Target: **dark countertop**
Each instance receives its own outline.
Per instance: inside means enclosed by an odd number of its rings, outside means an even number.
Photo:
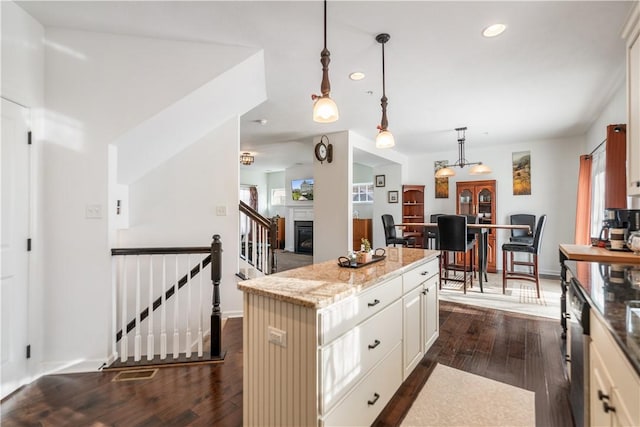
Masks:
[[[629,302],[635,301],[638,305],[636,314],[640,315],[640,265],[629,265],[593,262],[565,261],[566,266],[581,286],[583,292],[591,307],[604,322],[614,338],[640,377],[640,317],[636,317],[635,333],[631,325],[627,326],[631,317],[635,316],[628,311]]]

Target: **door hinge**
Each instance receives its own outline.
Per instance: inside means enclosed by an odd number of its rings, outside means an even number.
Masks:
[[[31,356],[31,347],[32,346],[28,345],[26,347],[26,357],[28,360]]]
[[[29,238],[27,240],[27,250],[28,252],[32,250],[32,240],[33,239]]]
[[[28,131],[28,145],[32,145],[32,131]]]

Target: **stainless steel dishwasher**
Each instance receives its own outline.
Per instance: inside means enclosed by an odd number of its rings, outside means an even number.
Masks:
[[[567,321],[567,327],[569,331],[570,341],[570,403],[576,427],[582,427],[589,424],[589,349],[590,339],[589,312],[590,308],[580,289],[580,285],[575,279],[571,279],[568,291],[567,307],[569,314]]]

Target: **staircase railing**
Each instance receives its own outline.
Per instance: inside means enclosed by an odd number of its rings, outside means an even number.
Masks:
[[[244,202],[240,201],[239,206],[239,211],[241,228],[239,249],[240,247],[240,258],[258,271],[264,274],[276,273],[277,261],[274,250],[277,246],[277,221],[263,216]]]
[[[210,360],[224,360],[225,354],[221,347],[222,321],[220,306],[221,257],[222,247],[219,235],[214,235],[211,247],[118,248],[112,250],[112,307],[112,354],[116,361],[108,368]],[[204,341],[209,326],[210,351],[204,351]],[[204,286],[205,272],[208,268],[212,286]],[[143,335],[146,335],[146,345],[143,345]],[[210,309],[209,322],[205,320]]]

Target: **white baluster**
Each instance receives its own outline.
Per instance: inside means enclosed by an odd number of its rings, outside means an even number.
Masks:
[[[179,357],[179,333],[178,329],[179,303],[179,285],[178,256],[176,253],[175,260],[175,272],[174,297],[174,323],[173,346],[173,358],[176,359]]]
[[[200,270],[199,277],[199,283],[198,314],[198,338],[197,336],[198,344],[198,357],[203,357],[203,332],[202,328],[203,324],[203,305],[202,298],[203,278],[204,274],[203,269],[203,263],[201,258],[199,265]]]
[[[121,327],[122,331],[121,340],[121,347],[120,356],[123,363],[127,361],[128,353],[127,343],[128,339],[127,332],[127,258],[125,255],[123,263],[123,277],[121,297]]]
[[[118,273],[119,257],[115,256],[112,256],[112,296],[111,294],[112,302],[111,331],[112,338],[111,349],[114,361],[118,359],[117,342],[116,338],[117,330],[117,303]]]
[[[149,361],[153,359],[155,354],[154,347],[154,331],[153,333],[154,326],[153,319],[154,315],[153,304],[154,295],[153,288],[153,255],[149,255],[149,271],[148,308],[148,315],[149,313],[148,322],[147,349],[147,360]]]
[[[192,348],[190,321],[190,317],[192,312],[191,309],[191,255],[189,254],[187,258],[187,295],[188,303],[187,301],[186,332],[186,347],[185,352],[187,358],[190,358],[192,353],[191,346]]]
[[[136,257],[136,277],[135,316],[136,325],[135,328],[134,355],[134,361],[139,362],[141,359],[141,349],[140,316],[141,305],[140,284],[140,257],[138,254]]]
[[[256,222],[252,220],[251,225],[251,230],[252,230],[251,234],[252,238],[251,251],[252,255],[253,267],[255,269],[257,269],[258,265],[257,254],[257,237]]]
[[[166,255],[162,255],[162,283],[161,306],[161,319],[160,342],[160,359],[162,360],[166,359],[167,353],[167,345],[166,322]]]

